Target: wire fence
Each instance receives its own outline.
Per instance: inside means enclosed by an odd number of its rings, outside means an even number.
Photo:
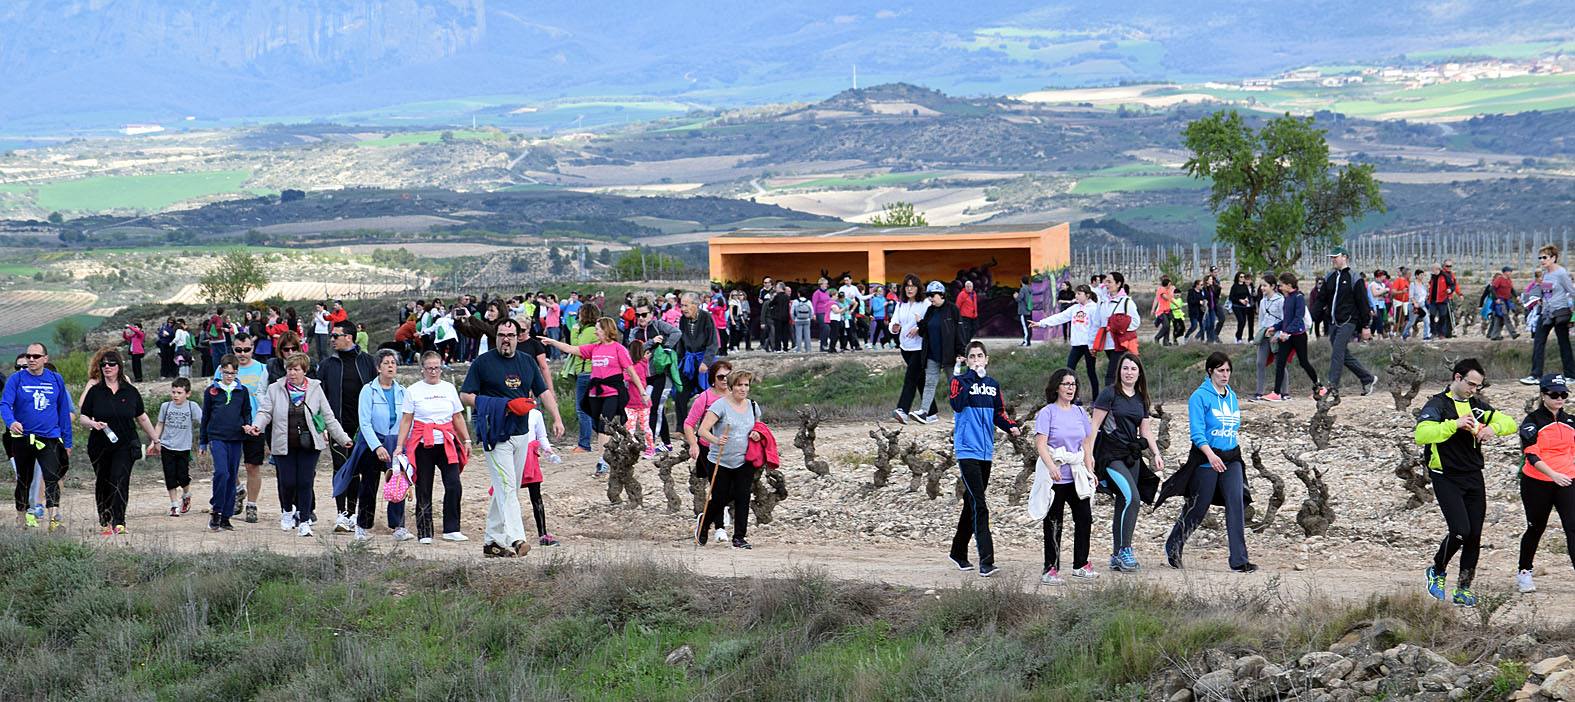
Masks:
[[[1506,265],[1519,272],[1531,271],[1537,264],[1537,250],[1549,243],[1569,252],[1570,227],[1554,227],[1538,230],[1501,230],[1481,229],[1366,236],[1343,244],[1350,251],[1351,267],[1361,270],[1425,270],[1446,260],[1452,260],[1457,276],[1482,281]],[[1149,246],[1109,246],[1074,248],[1070,259],[1073,278],[1084,278],[1095,272],[1121,271],[1131,281],[1157,281],[1167,260],[1173,257],[1180,262],[1179,273],[1187,279],[1200,278],[1214,265],[1226,276],[1233,276],[1238,270],[1235,247],[1194,243],[1189,245]],[[1327,271],[1327,251],[1304,248],[1294,271],[1301,277]]]

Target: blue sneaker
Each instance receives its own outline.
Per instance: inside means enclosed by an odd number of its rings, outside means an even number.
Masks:
[[[1429,595],[1438,600],[1443,601],[1446,599],[1445,579],[1445,573],[1437,573],[1433,567],[1429,567],[1426,572],[1427,582],[1427,590]]]
[[[1110,568],[1115,571],[1124,572],[1135,572],[1140,570],[1140,565],[1136,560],[1131,547],[1125,547],[1112,556],[1110,562]]]
[[[1465,607],[1475,607],[1477,603],[1477,598],[1469,588],[1455,588],[1452,593],[1451,600],[1454,605]]]

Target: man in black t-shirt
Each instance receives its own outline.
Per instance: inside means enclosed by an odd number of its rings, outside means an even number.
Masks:
[[[460,400],[466,405],[475,407],[477,416],[496,413],[492,400],[508,401],[523,398],[534,398],[544,406],[543,414],[552,418],[554,436],[562,438],[564,430],[555,399],[538,367],[536,358],[520,350],[521,324],[514,319],[503,319],[497,325],[497,348],[479,356],[472,364],[460,390]],[[528,415],[512,410],[502,414],[507,440],[499,441],[486,455],[492,488],[483,547],[484,555],[490,557],[523,556],[529,549],[519,504],[518,493],[529,441]]]

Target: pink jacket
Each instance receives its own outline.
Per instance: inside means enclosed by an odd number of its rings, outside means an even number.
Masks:
[[[708,389],[701,394],[693,398],[683,426],[687,429],[697,429],[702,417],[709,407],[713,403],[723,395],[716,387]],[[710,445],[697,436],[697,442],[702,445]]]
[[[144,354],[145,332],[140,328],[127,329],[123,331],[123,339],[130,343],[130,353],[135,354]]]

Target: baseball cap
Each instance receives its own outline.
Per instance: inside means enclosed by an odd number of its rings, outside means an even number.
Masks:
[[[1332,249],[1328,255],[1328,257],[1333,257],[1345,255],[1349,256],[1346,248],[1342,246],[1337,246]]]
[[[926,294],[945,294],[946,290],[945,285],[939,281],[931,281],[926,288]]]
[[[1549,374],[1542,376],[1540,382],[1540,388],[1542,392],[1568,392],[1566,381],[1565,377],[1561,374]]]

